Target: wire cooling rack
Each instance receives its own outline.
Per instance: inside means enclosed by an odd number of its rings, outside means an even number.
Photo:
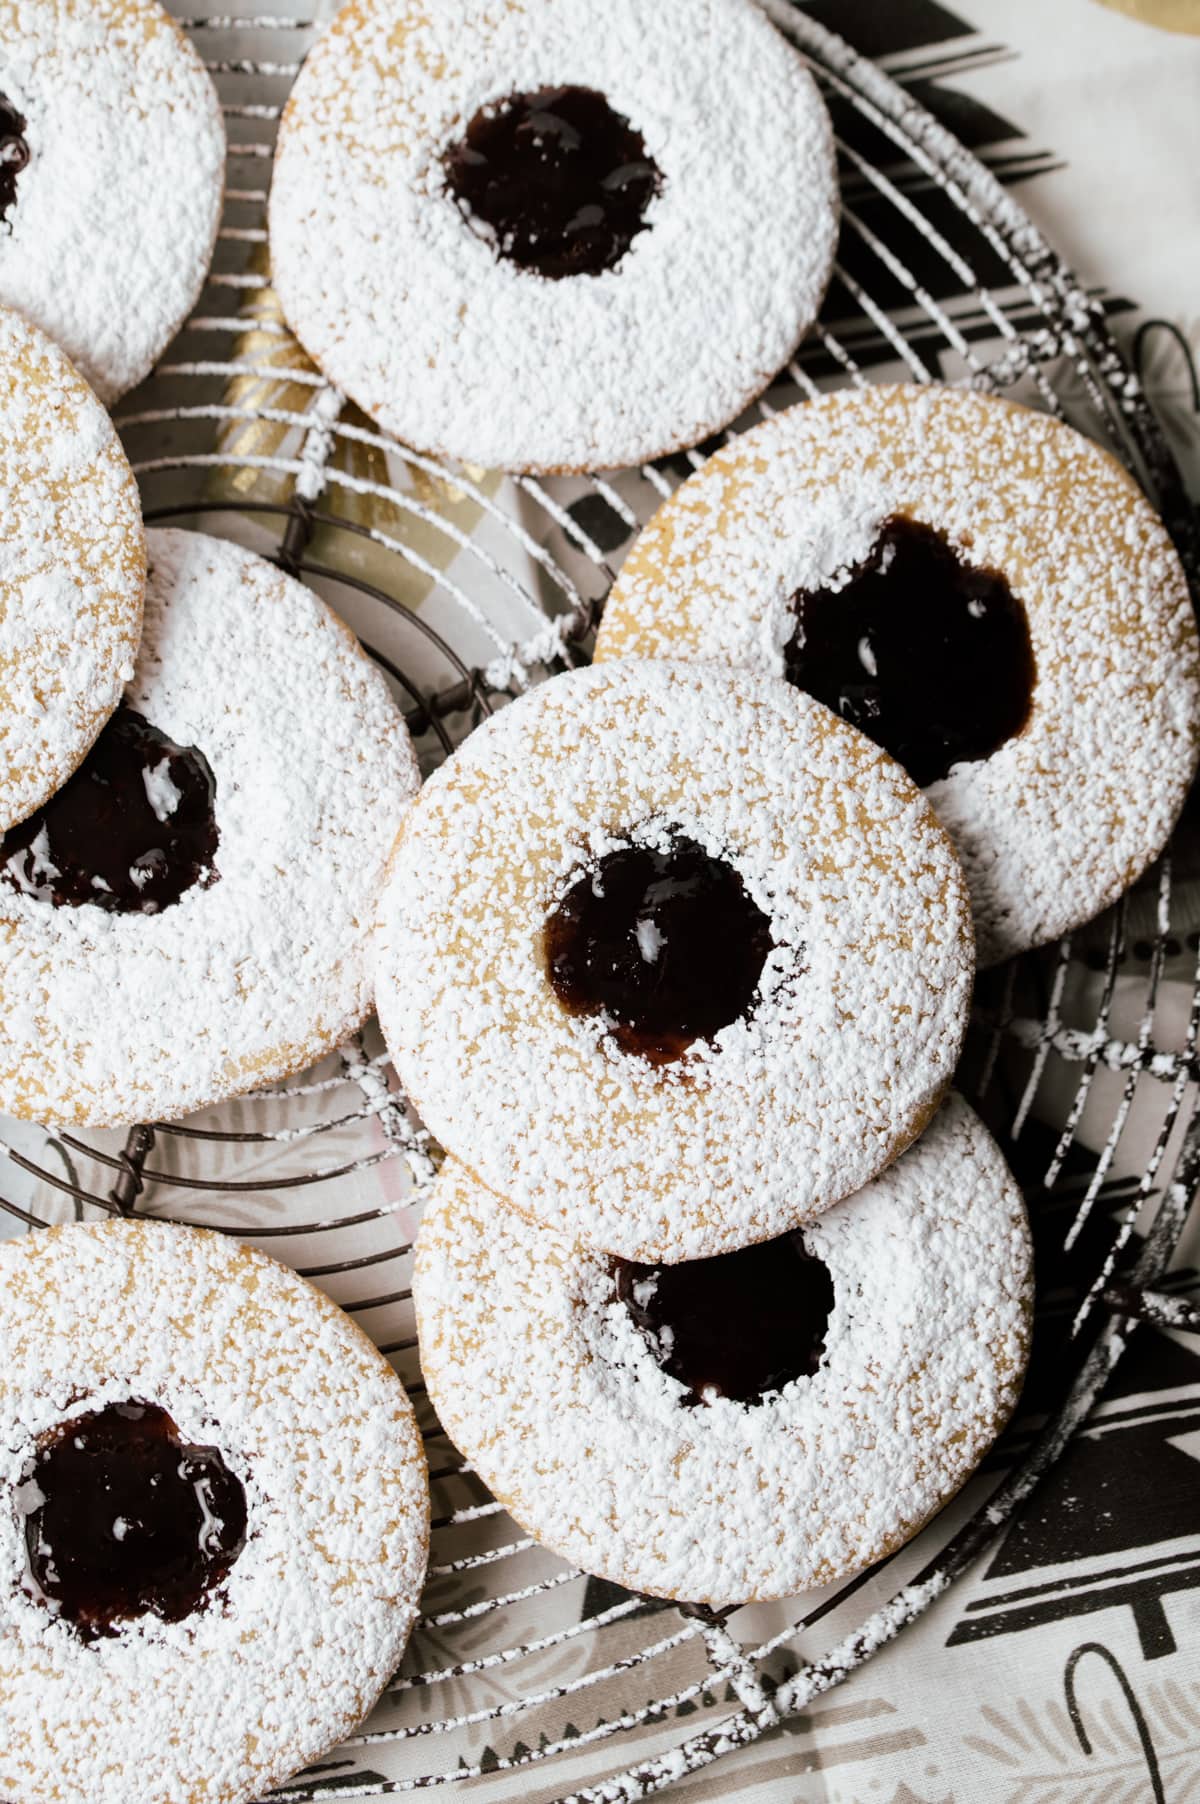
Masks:
[[[364,1730],[278,1797],[375,1797],[448,1785],[451,1795],[592,1801],[642,1798],[763,1735],[858,1667],[954,1582],[1051,1465],[1090,1406],[1138,1320],[1196,1328],[1184,1274],[1168,1272],[1200,1178],[1197,945],[1167,856],[1132,896],[1079,936],[982,981],[962,1080],[1024,1177],[1039,1245],[1040,1341],[1023,1413],[962,1500],[897,1557],[846,1585],[780,1605],[723,1615],[655,1603],[573,1572],[525,1538],[459,1458],[430,1413],[421,1383],[409,1296],[410,1240],[438,1154],[402,1097],[372,1029],[306,1078],[180,1123],[133,1126],[126,1136],[65,1134],[0,1122],[4,1209],[13,1232],[65,1217],[142,1211],[243,1234],[290,1261],[350,1309],[395,1361],[426,1423],[435,1522],[429,1585],[408,1659]],[[428,768],[503,698],[586,655],[590,632],[631,535],[703,454],[584,479],[501,479],[484,470],[446,470],[383,437],[324,383],[286,332],[268,284],[264,209],[277,114],[313,33],[310,20],[212,15],[187,22],[220,87],[230,134],[227,202],[216,263],[200,305],[156,376],[124,404],[118,420],[153,523],[189,524],[241,539],[312,583],[347,617],[393,680]],[[887,377],[970,381],[1067,416],[1129,462],[1169,522],[1194,575],[1199,568],[1194,524],[1161,433],[1095,305],[991,176],[897,85],[784,0],[770,10],[811,58],[838,130],[845,217],[836,276],[818,327],[745,423],[825,387]]]

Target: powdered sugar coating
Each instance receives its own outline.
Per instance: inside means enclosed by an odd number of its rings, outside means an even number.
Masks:
[[[271,268],[291,328],[331,380],[402,440],[427,451],[510,469],[590,468],[635,462],[696,441],[732,419],[768,383],[814,318],[830,271],[838,226],[831,127],[814,83],[798,55],[749,0],[619,0],[598,13],[589,0],[350,0],[310,56],[294,87],[281,127],[270,207]],[[620,265],[600,275],[550,280],[508,264],[469,224],[444,186],[440,158],[479,108],[514,93],[571,83],[599,89],[642,135],[664,183]]]
[[[788,599],[798,588],[821,587],[869,552],[884,517],[901,512],[939,529],[976,565],[1000,569],[1026,610],[1036,666],[1032,711],[1025,730],[980,763],[961,764],[927,790],[963,861],[973,904],[980,962],[985,965],[1064,934],[1120,895],[1162,849],[1190,787],[1200,746],[1200,651],[1185,575],[1165,529],[1127,471],[1097,445],[1054,419],[979,392],[898,385],[842,391],[784,412],[719,453],[660,509],[631,551],[608,602],[597,657],[692,656],[780,675],[792,621]]]
[[[286,1268],[227,1237],[143,1220],[52,1229],[0,1247],[0,1743],[0,1792],[14,1804],[132,1804],[235,1804],[257,1797],[343,1737],[365,1714],[398,1664],[414,1619],[427,1554],[429,1511],[424,1453],[404,1387],[365,1336],[327,1299]],[[202,1608],[177,1624],[148,1615],[128,1623],[116,1637],[87,1645],[30,1590],[22,1520],[13,1495],[32,1464],[39,1437],[75,1416],[127,1400],[160,1404],[187,1442],[216,1446],[247,1492],[249,1535],[231,1573]]]
[[[81,762],[130,677],[140,634],[145,573],[145,544],[137,486],[108,416],[62,352],[17,315],[0,308],[0,516],[5,521],[0,567],[0,832],[31,814]]]
[[[749,1406],[718,1396],[705,1406],[686,1407],[686,1387],[664,1372],[615,1291],[606,1260],[524,1220],[451,1161],[421,1224],[414,1281],[423,1370],[442,1424],[474,1468],[524,1528],[581,1568],[631,1588],[719,1606],[778,1596],[845,1578],[905,1541],[960,1487],[1013,1409],[1026,1360],[1032,1292],[1030,1239],[1021,1195],[994,1142],[964,1100],[952,1095],[920,1141],[873,1183],[804,1229],[805,1244],[830,1270],[834,1297],[820,1369]]]
[[[376,997],[382,1027],[401,1079],[435,1136],[485,1181],[525,1211],[589,1243],[632,1258],[685,1259],[761,1240],[808,1219],[873,1176],[923,1128],[951,1077],[961,1041],[973,974],[968,903],[954,854],[923,798],[893,762],[821,706],[782,683],[691,665],[630,661],[553,678],[483,725],[428,782],[401,830],[382,900]],[[732,862],[774,936],[753,1009],[673,1064],[656,1066],[617,1048],[603,1016],[569,1016],[545,976],[542,930],[547,914],[573,879],[616,843],[675,831]]]
[[[200,534],[152,530],[144,639],[126,701],[175,742],[202,751],[215,774],[218,882],[190,887],[178,902],[154,915],[107,913],[91,906],[63,907],[0,886],[0,1108],[28,1119],[110,1125],[177,1115],[300,1069],[343,1040],[369,1012],[368,952],[375,902],[398,819],[418,786],[416,763],[405,725],[382,677],[335,615],[310,591],[242,548]]]
[[[110,402],[144,377],[192,308],[211,260],[223,197],[225,136],[217,93],[188,39],[154,0],[0,0],[0,91],[24,117],[31,161],[16,178],[16,199],[0,232],[0,301],[19,310],[63,346],[104,402]]]

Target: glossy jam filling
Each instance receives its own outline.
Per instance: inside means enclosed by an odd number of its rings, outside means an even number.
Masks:
[[[787,679],[831,708],[894,756],[921,787],[945,776],[956,764],[984,760],[1025,727],[1031,707],[1035,668],[1025,610],[999,571],[971,566],[955,552],[943,534],[905,516],[887,518],[870,553],[839,587],[796,593],[791,600],[796,626],[784,653]]]
[[[798,1232],[732,1253],[673,1265],[653,1266],[611,1260],[617,1298],[624,1304],[664,1370],[687,1389],[689,1406],[706,1403],[716,1396],[750,1404],[800,1378],[813,1376],[821,1363],[834,1295],[828,1268],[807,1250]]]
[[[17,179],[30,161],[30,149],[24,134],[27,128],[26,120],[5,96],[0,93],[0,220],[6,220],[17,199]]]
[[[114,1635],[126,1621],[150,1613],[165,1621],[178,1622],[195,1613],[230,1571],[246,1540],[247,1510],[244,1489],[215,1448],[183,1444],[171,1416],[157,1406],[135,1401],[112,1405],[63,1425],[45,1440],[23,1487],[26,1545],[32,1578],[46,1600],[88,1640]]]
[[[513,94],[476,112],[462,139],[447,149],[442,160],[448,188],[469,221],[483,229],[500,255],[522,269],[552,278],[598,274],[617,265],[644,224],[646,209],[663,184],[660,171],[648,155],[642,135],[595,90],[574,85]]]
[[[610,852],[571,886],[546,922],[544,945],[548,976],[559,1001],[571,1014],[605,1014],[617,1045],[658,1065],[677,1059],[696,1041],[710,1038],[726,1025],[747,1015],[754,1003],[763,966],[773,944],[769,920],[750,897],[734,867],[681,835],[662,847],[633,845]]]
[[[111,912],[156,913],[176,902],[191,886],[216,881],[213,861],[219,838],[214,812],[215,780],[206,759],[196,748],[177,745],[132,709],[121,705],[104,728],[83,764],[43,808],[0,838],[0,876],[12,887],[54,905],[75,907],[89,903]]]

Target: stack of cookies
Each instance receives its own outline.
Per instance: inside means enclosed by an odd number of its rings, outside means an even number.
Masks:
[[[646,1592],[722,1605],[778,1596],[846,1576],[901,1544],[961,1485],[1015,1404],[1028,1346],[1032,1267],[1024,1208],[998,1149],[951,1083],[969,1010],[976,951],[989,963],[1068,931],[1124,890],[1161,848],[1193,779],[1200,736],[1200,653],[1184,575],[1161,523],[1115,460],[1056,421],[974,392],[898,387],[837,394],[778,415],[716,455],[665,504],[633,548],[609,599],[594,665],[528,694],[480,730],[426,785],[402,828],[383,898],[377,1007],[400,1076],[451,1156],[419,1238],[416,1293],[425,1375],[445,1426],[519,1522],[584,1568]]]

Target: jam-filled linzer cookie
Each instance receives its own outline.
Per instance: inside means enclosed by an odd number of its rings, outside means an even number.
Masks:
[[[982,964],[1058,938],[1122,894],[1164,846],[1193,778],[1200,741],[1200,651],[1184,572],[1164,527],[1128,472],[1098,446],[1055,419],[975,391],[899,386],[841,391],[782,413],[717,454],[661,508],[634,546],[608,602],[597,657],[691,657],[779,674],[827,703],[896,756],[923,787],[954,840],[968,877]]]
[[[580,1568],[636,1590],[719,1606],[777,1597],[843,1578],[900,1546],[961,1486],[1013,1409],[1025,1367],[1032,1291],[1029,1232],[1020,1194],[995,1144],[962,1098],[952,1095],[920,1141],[873,1183],[799,1232],[714,1259],[661,1267],[606,1258],[528,1222],[451,1161],[421,1224],[414,1281],[423,1371],[442,1424],[488,1486],[528,1531]]]
[[[225,140],[219,100],[201,61],[179,27],[154,0],[1,0],[0,13],[0,301],[17,309],[62,345],[103,400],[109,403],[144,377],[184,320],[199,293],[213,252],[223,195]]]
[[[196,533],[151,531],[145,631],[133,681],[81,767],[42,809],[0,838],[0,1108],[32,1120],[116,1125],[184,1113],[294,1072],[341,1042],[370,1010],[368,951],[376,899],[398,820],[419,780],[407,730],[383,678],[336,616],[310,591],[242,548]]]
[[[930,808],[898,766],[824,708],[781,682],[687,665],[632,661],[573,673],[541,686],[483,725],[428,783],[401,830],[382,901],[376,995],[383,1030],[402,1080],[441,1143],[519,1208],[613,1254],[676,1260],[724,1251],[792,1228],[869,1180],[922,1129],[951,1079],[974,973],[968,907],[958,863]]]
[[[409,1401],[393,1370],[349,1318],[290,1270],[225,1236],[146,1221],[55,1228],[0,1247],[0,1795],[16,1804],[237,1804],[260,1796],[343,1738],[372,1706],[403,1654],[424,1576],[429,1520],[425,1458]]]
[[[132,670],[141,628],[145,569],[145,542],[137,486],[107,414],[62,351],[16,314],[0,308],[0,513],[4,521],[4,553],[0,568],[0,832],[33,812],[76,768],[117,703]]]
[[[728,423],[767,385],[814,319],[830,272],[838,224],[831,126],[813,80],[796,52],[750,0],[617,0],[599,12],[591,0],[439,0],[350,0],[301,69],[282,121],[270,205],[271,265],[287,321],[329,379],[400,439],[424,451],[516,470],[584,469],[635,463],[696,442]]]

